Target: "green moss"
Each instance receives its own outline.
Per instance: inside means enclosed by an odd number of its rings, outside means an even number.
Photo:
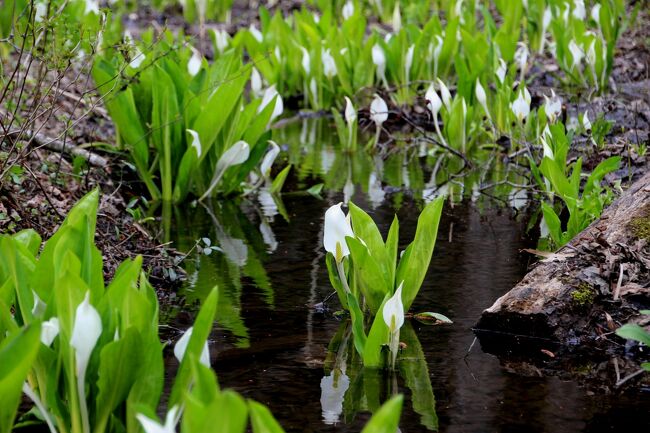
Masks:
[[[646,216],[642,217],[633,218],[630,223],[630,227],[632,231],[636,237],[645,239],[650,241],[650,216]]]
[[[592,287],[585,283],[581,283],[571,294],[571,296],[575,305],[582,307],[592,304],[595,300],[596,294]]]

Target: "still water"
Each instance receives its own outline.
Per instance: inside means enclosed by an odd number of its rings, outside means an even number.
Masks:
[[[196,305],[215,283],[222,288],[218,312],[218,323],[211,338],[212,360],[221,385],[268,405],[285,430],[295,432],[359,431],[373,410],[395,391],[406,395],[400,426],[401,432],[434,430],[450,432],[551,432],[650,431],[650,395],[642,394],[609,395],[574,381],[547,376],[534,367],[525,376],[509,367],[508,361],[483,352],[471,329],[482,311],[517,282],[526,272],[529,257],[519,251],[536,244],[527,232],[528,217],[507,206],[480,206],[471,200],[445,205],[433,259],[423,286],[411,310],[440,312],[455,321],[452,325],[430,326],[411,320],[402,333],[408,355],[396,375],[363,369],[341,342],[346,336],[346,319],[337,317],[338,301],[332,296],[327,309],[313,308],[331,293],[322,245],[323,214],[328,207],[343,200],[343,194],[331,192],[320,199],[309,196],[287,196],[282,201],[282,212],[271,213],[257,205],[230,202],[218,204],[209,210],[198,208],[176,215],[179,222],[175,236],[182,248],[190,249],[198,238],[207,237],[222,249],[207,256],[196,253],[188,263],[188,282],[179,296],[187,305],[171,312],[170,325],[182,329],[190,325],[193,316],[185,311],[188,305]],[[379,205],[359,188],[349,198],[368,211],[385,235],[395,213],[400,218],[400,250],[412,240],[421,203],[409,194],[389,194]]]
[[[536,246],[540,233],[533,208],[528,205],[528,175],[522,168],[502,159],[491,147],[475,150],[481,166],[467,171],[458,158],[448,158],[422,146],[406,146],[399,152],[400,142],[382,158],[362,152],[350,153],[336,152],[336,140],[326,120],[302,121],[275,131],[273,138],[284,148],[281,157],[293,167],[283,196],[262,193],[259,197],[176,210],[171,238],[181,251],[192,251],[185,262],[188,277],[174,308],[165,311],[171,328],[179,332],[192,325],[194,310],[215,284],[220,287],[216,326],[211,337],[212,362],[221,385],[266,404],[288,432],[359,432],[373,411],[394,392],[406,395],[400,425],[401,432],[439,431],[450,432],[579,432],[650,431],[650,392],[613,393],[596,384],[556,371],[549,374],[539,348],[523,349],[524,354],[497,357],[484,351],[471,329],[482,312],[524,276],[531,257],[519,250]],[[395,213],[400,219],[400,251],[412,240],[422,205],[440,195],[447,196],[431,266],[411,312],[437,311],[454,320],[452,325],[432,326],[408,319],[399,338],[405,344],[396,374],[363,369],[353,350],[346,317],[335,313],[341,308],[335,295],[322,307],[322,303],[331,293],[322,244],[323,217],[327,207],[349,199],[372,215],[385,237]],[[614,368],[608,359],[570,365],[574,371],[596,371],[613,383]],[[511,342],[499,346],[499,352],[509,353]],[[169,367],[176,362],[170,355]]]

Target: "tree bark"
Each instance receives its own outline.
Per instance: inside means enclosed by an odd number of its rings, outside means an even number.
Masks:
[[[642,322],[638,315],[638,310],[650,308],[650,172],[648,172],[605,210],[600,219],[593,223],[554,255],[536,265],[516,286],[483,312],[475,328],[479,336],[487,331],[492,341],[495,335],[524,336],[549,342],[559,343],[564,346],[612,344],[608,339],[614,330],[631,319]]]

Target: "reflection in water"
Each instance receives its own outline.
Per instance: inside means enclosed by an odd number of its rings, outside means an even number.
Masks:
[[[369,417],[393,392],[403,392],[405,399],[400,428],[404,431],[438,430],[442,432],[531,431],[551,433],[617,431],[633,426],[640,431],[650,430],[650,395],[627,397],[588,392],[575,381],[532,375],[524,378],[476,345],[468,352],[474,338],[471,328],[483,309],[513,286],[525,273],[528,262],[518,251],[532,246],[533,240],[526,239],[527,219],[523,213],[528,196],[525,181],[517,170],[486,152],[487,165],[457,176],[463,162],[455,159],[413,149],[393,154],[383,161],[362,153],[337,154],[325,121],[305,121],[294,131],[274,131],[274,138],[286,151],[286,157],[293,166],[288,182],[294,192],[324,182],[323,201],[307,195],[287,194],[281,200],[269,194],[260,195],[261,206],[249,202],[217,201],[208,209],[176,209],[176,247],[189,252],[198,238],[207,237],[222,249],[207,256],[193,252],[187,261],[188,283],[180,294],[191,311],[216,283],[220,288],[216,328],[211,337],[212,353],[216,353],[215,367],[221,387],[232,388],[268,405],[287,432],[359,432]],[[395,375],[363,368],[354,351],[337,349],[352,345],[346,338],[347,322],[334,314],[339,307],[335,298],[327,303],[328,310],[311,308],[332,293],[321,244],[324,210],[344,199],[342,191],[351,178],[348,197],[370,214],[385,234],[396,212],[400,220],[400,250],[413,238],[417,217],[424,202],[444,192],[448,197],[431,266],[412,311],[439,311],[454,320],[453,326],[425,326],[413,321],[404,326],[401,340],[406,343]]]

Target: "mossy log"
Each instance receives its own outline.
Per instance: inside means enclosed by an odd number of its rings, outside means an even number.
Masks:
[[[492,341],[500,336],[525,336],[537,340],[558,343],[562,346],[612,345],[614,330],[623,324],[633,320],[645,326],[637,311],[650,308],[650,172],[648,172],[606,209],[601,217],[578,235],[567,245],[535,266],[516,286],[483,312],[475,328],[479,336],[488,334]]]

